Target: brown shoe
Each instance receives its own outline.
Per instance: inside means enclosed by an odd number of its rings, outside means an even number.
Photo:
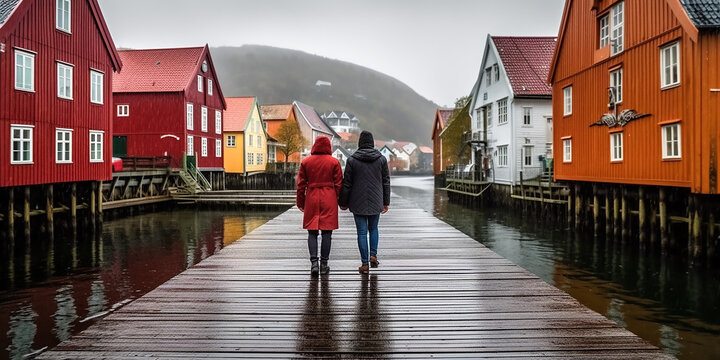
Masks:
[[[372,255],[370,257],[370,266],[373,268],[377,268],[379,265],[379,261],[378,261],[376,256]]]
[[[359,267],[358,270],[360,274],[368,274],[369,272],[369,267],[368,263],[363,263],[362,266]]]

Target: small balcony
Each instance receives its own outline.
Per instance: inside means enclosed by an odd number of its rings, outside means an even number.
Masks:
[[[467,131],[463,133],[462,137],[462,141],[467,144],[475,144],[486,143],[486,136],[485,131],[477,131],[475,132]]]

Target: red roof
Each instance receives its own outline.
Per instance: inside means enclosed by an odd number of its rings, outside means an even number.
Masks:
[[[135,50],[123,50],[119,52],[123,65],[122,71],[113,77],[113,92],[123,93],[136,92],[182,92],[195,77],[202,58],[204,47],[194,47],[191,48],[157,49]]]
[[[342,140],[346,141],[350,141],[351,139],[352,134],[350,133],[344,132],[340,132],[336,134],[338,134]]]
[[[454,112],[454,109],[438,109],[438,112],[440,116],[440,120],[442,121],[443,129],[447,124],[447,123]]]
[[[237,132],[244,131],[246,126],[247,120],[250,118],[251,112],[256,103],[256,97],[238,97],[236,98],[226,98],[227,105],[227,109],[224,114],[223,131],[230,132]]]
[[[426,153],[431,154],[433,153],[433,149],[429,147],[425,146],[420,146],[419,148],[422,153]]]
[[[552,96],[552,88],[547,82],[549,70],[556,44],[556,37],[521,37],[491,36],[513,89],[515,96]]]
[[[281,105],[261,105],[260,108],[263,120],[285,120],[289,118],[292,110],[293,106],[292,104],[283,104]]]

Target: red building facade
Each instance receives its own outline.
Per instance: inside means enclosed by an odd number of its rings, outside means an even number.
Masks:
[[[223,113],[226,105],[207,45],[203,47],[170,49],[157,49],[120,51],[120,57],[125,65],[122,72],[116,76],[113,82],[113,97],[115,102],[113,144],[113,153],[117,156],[171,156],[177,166],[184,153],[196,154],[198,167],[204,171],[223,171],[222,132]]]
[[[111,88],[113,73],[121,70],[121,62],[96,0],[67,0],[51,1],[29,0],[12,0],[0,10],[0,187],[72,182],[107,180],[111,178],[111,151],[112,113],[113,109]]]

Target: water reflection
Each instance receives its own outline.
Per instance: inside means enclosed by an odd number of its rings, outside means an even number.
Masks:
[[[389,349],[389,344],[391,341],[388,330],[385,324],[389,319],[384,315],[380,306],[381,301],[378,295],[378,276],[374,274],[362,276],[360,289],[357,298],[356,307],[354,311],[356,318],[353,323],[356,327],[353,331],[355,338],[350,340],[353,351],[368,354],[368,349],[372,349],[369,353],[374,358],[386,358],[386,353]]]
[[[40,225],[33,224],[31,237],[24,237],[24,229],[20,228],[11,241],[3,240],[1,245],[7,250],[0,253],[0,333],[8,336],[0,336],[0,359],[21,359],[26,355],[45,347],[51,347],[88,327],[96,321],[128,301],[143,295],[187,268],[204,259],[276,216],[279,212],[198,211],[185,209],[172,211],[162,211],[106,220],[98,231],[80,226],[74,229],[56,220],[53,238],[39,231]],[[234,230],[225,233],[226,224]]]
[[[306,297],[299,329],[297,331],[297,343],[296,350],[303,356],[315,356],[327,352],[334,352],[338,351],[339,345],[339,340],[337,337],[337,329],[336,311],[331,290],[331,283],[327,276],[321,276],[319,281],[317,278],[311,278],[308,285]]]

